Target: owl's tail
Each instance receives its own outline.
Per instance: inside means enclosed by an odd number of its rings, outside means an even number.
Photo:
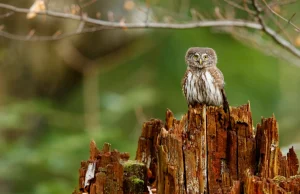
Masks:
[[[225,92],[224,88],[222,89],[221,90],[221,91],[223,99],[223,109],[225,113],[228,113],[229,123],[230,128],[231,128],[230,113],[230,109],[229,105]]]

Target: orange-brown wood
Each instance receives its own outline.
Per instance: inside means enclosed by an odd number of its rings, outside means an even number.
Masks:
[[[189,108],[188,112],[178,121],[171,111],[167,110],[165,123],[157,119],[153,119],[143,125],[142,133],[139,139],[136,155],[137,164],[130,168],[125,164],[129,158],[128,154],[110,150],[109,144],[105,144],[102,150],[98,150],[93,141],[90,146],[90,160],[82,162],[79,172],[79,190],[73,193],[81,193],[85,192],[93,194],[106,193],[133,193],[149,193],[150,189],[159,194],[196,194],[205,193],[214,194],[220,193],[239,194],[245,193],[249,194],[266,193],[292,193],[296,194],[300,193],[300,177],[298,173],[299,161],[292,147],[285,157],[281,152],[279,146],[278,126],[275,117],[263,118],[255,131],[253,127],[250,105],[246,105],[231,108],[230,115],[224,112],[221,107],[208,107],[200,105],[195,108]],[[95,178],[91,179],[89,185],[85,186],[88,168],[94,161],[96,165]],[[135,185],[132,178],[137,178],[139,185]]]

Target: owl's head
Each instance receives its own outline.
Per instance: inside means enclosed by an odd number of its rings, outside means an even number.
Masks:
[[[188,49],[188,50],[185,57],[186,64],[190,67],[204,68],[212,66],[216,66],[217,62],[217,56],[214,50],[210,48],[194,47],[192,47]]]

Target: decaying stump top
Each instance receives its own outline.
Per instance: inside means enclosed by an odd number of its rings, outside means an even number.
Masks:
[[[90,146],[90,160],[81,163],[79,182],[79,189],[73,193],[108,194],[121,194],[125,193],[136,194],[154,193],[165,194],[194,194],[207,193],[211,194],[222,193],[238,194],[243,193],[251,194],[260,193],[287,193],[300,194],[300,177],[298,173],[299,163],[293,148],[289,150],[287,156],[283,156],[279,147],[278,127],[275,117],[264,119],[258,124],[255,130],[252,123],[252,116],[249,104],[231,108],[230,116],[224,112],[222,108],[201,106],[189,109],[180,120],[176,119],[171,111],[167,110],[165,123],[157,118],[144,123],[136,154],[136,161],[130,161],[128,153],[120,153],[115,150],[111,151],[109,144],[105,144],[102,150],[97,149],[93,141]]]
[[[242,191],[248,193],[278,193],[290,191],[296,193],[300,193],[300,176],[297,175],[299,165],[298,160],[293,148],[290,149],[287,157],[283,156],[280,150],[277,123],[275,118],[262,119],[261,124],[257,124],[257,130],[253,130],[252,117],[249,104],[231,109],[231,119],[221,108],[201,106],[194,109],[190,108],[187,114],[183,115],[180,120],[176,120],[171,111],[167,110],[165,123],[159,120],[152,120],[144,124],[142,134],[139,140],[138,148],[136,156],[136,160],[143,162],[152,173],[150,179],[160,194],[161,193],[242,193]]]

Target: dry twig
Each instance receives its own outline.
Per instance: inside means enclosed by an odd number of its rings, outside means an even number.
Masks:
[[[265,0],[262,0],[266,7],[275,15],[281,19],[285,21],[289,24],[290,24],[296,29],[297,29],[298,32],[300,32],[300,28],[290,21],[292,18],[291,16],[291,19],[287,19],[282,16],[274,11],[267,3]],[[257,6],[258,5],[254,6],[257,10]]]

